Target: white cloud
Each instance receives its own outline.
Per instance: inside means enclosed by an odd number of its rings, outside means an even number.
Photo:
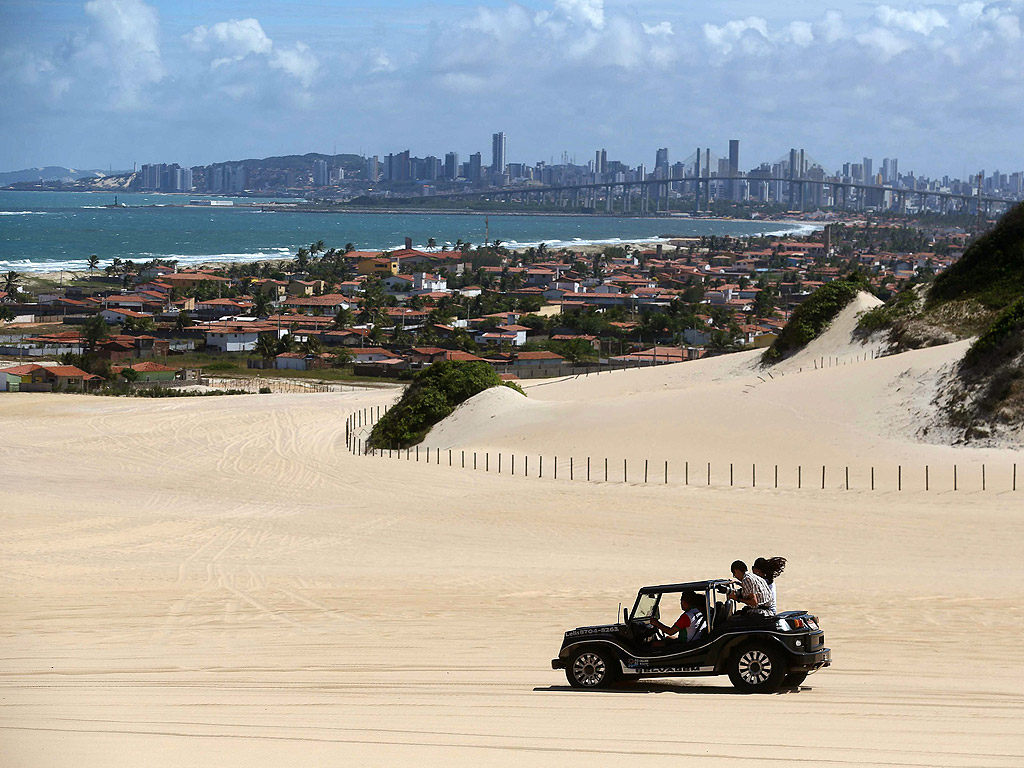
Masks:
[[[935,29],[949,27],[949,20],[937,10],[933,8],[922,8],[914,11],[900,10],[887,5],[880,5],[875,12],[875,16],[883,25],[923,35],[930,35]]]
[[[905,39],[897,35],[887,28],[879,27],[856,35],[856,40],[864,46],[872,48],[886,61],[890,60],[896,56],[911,49],[911,44]]]
[[[643,23],[642,26],[645,33],[653,37],[670,37],[675,33],[672,24],[668,21],[662,21],[656,24],[649,24]]]
[[[310,87],[319,67],[318,61],[311,51],[308,45],[298,42],[288,49],[275,49],[270,59],[270,66],[283,71],[300,82],[305,89]]]
[[[722,54],[728,54],[736,50],[747,52],[752,52],[770,41],[767,21],[763,18],[752,16],[741,20],[732,20],[722,25],[704,24],[703,29],[704,37],[712,47]]]
[[[208,28],[204,25],[197,26],[183,37],[193,50],[204,52],[212,52],[215,56],[210,66],[216,67],[240,60],[251,54],[270,54],[273,44],[264,31],[259,21],[253,17],[239,20],[231,20],[217,23]]]
[[[306,43],[296,42],[289,47],[276,46],[256,18],[219,22],[209,27],[201,24],[183,36],[191,50],[211,55],[210,68],[214,70],[243,62],[250,57],[256,57],[272,69],[280,71],[295,79],[306,89],[310,87],[319,69],[319,61]],[[229,82],[222,85],[222,90],[234,98],[248,97],[254,89],[244,83]],[[252,72],[246,71],[244,77],[252,77]]]
[[[587,26],[600,30],[605,24],[604,0],[555,0],[555,9],[576,24]]]
[[[84,5],[85,12],[92,22],[92,28],[73,55],[84,64],[114,74],[113,99],[118,106],[126,107],[138,106],[146,87],[161,80],[165,74],[159,42],[159,20],[157,11],[139,0],[91,0]]]
[[[810,45],[814,42],[814,34],[812,24],[805,21],[795,21],[790,23],[788,30],[788,37],[793,43],[802,47],[806,47]]]

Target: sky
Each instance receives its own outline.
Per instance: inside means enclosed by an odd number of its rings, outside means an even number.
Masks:
[[[282,154],[335,151],[382,155],[409,149],[418,156],[481,152],[489,164],[491,133],[505,131],[509,162],[559,161],[564,154],[582,164],[606,147],[609,159],[652,166],[657,147],[669,147],[671,162],[685,158],[699,145],[725,156],[729,139],[740,139],[742,170],[781,158],[792,147],[803,148],[829,171],[864,158],[899,157],[901,170],[934,176],[1024,170],[1024,0],[971,1],[936,4],[743,0],[458,0],[366,0],[323,2],[268,0],[0,0],[0,171],[47,165],[124,170],[134,163],[169,162],[192,165]]]

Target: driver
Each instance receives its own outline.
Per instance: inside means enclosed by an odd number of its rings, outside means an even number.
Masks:
[[[675,623],[670,627],[663,624],[652,616],[650,621],[651,625],[660,630],[668,637],[678,633],[685,642],[691,642],[700,638],[706,632],[707,626],[700,599],[694,591],[682,592],[680,599],[682,613]]]

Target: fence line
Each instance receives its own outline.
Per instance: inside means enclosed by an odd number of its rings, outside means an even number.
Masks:
[[[887,466],[874,465],[860,468],[859,474],[852,472],[850,465],[838,465],[841,475],[829,471],[829,464],[818,465],[821,469],[821,483],[812,482],[809,487],[825,490],[905,492],[908,479],[919,490],[930,493],[955,492],[1017,492],[1017,463],[1005,466],[1000,487],[991,487],[990,464],[984,463],[969,468],[978,485],[964,488],[964,466],[957,464],[944,468],[929,464],[916,468],[897,463]],[[804,465],[798,464],[789,470],[776,464],[767,464],[773,470],[769,483],[758,485],[758,462],[751,462],[749,475],[737,471],[736,463],[730,463],[727,477],[720,468],[715,476],[712,462],[705,462],[706,474],[696,485],[721,488],[781,489],[804,490]],[[603,477],[593,472],[593,456],[586,456],[586,474],[576,472],[578,456],[560,457],[553,455],[549,464],[549,479],[568,482],[630,483],[629,458],[622,458],[621,473],[612,471],[611,457],[603,457]],[[390,408],[375,406],[363,408],[346,415],[345,426],[346,446],[352,454],[402,459],[402,449],[369,449],[367,442],[370,430]],[[669,460],[663,460],[660,474],[656,460],[645,458],[643,462],[643,480],[633,479],[634,485],[691,485],[690,460],[685,461],[673,471]],[[496,452],[495,473],[518,475],[530,478],[530,454]],[[404,450],[404,459],[442,466],[441,448],[415,445]],[[473,470],[491,472],[490,451],[479,454],[473,450],[471,457]],[[544,454],[534,454],[537,479],[544,479]],[[460,449],[458,467],[467,469],[467,452]],[[448,467],[456,467],[454,451],[448,447]],[[878,470],[884,479],[888,475],[892,484],[887,487],[879,481]],[[788,483],[785,473],[795,471]]]

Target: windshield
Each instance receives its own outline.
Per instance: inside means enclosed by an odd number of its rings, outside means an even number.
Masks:
[[[645,619],[653,617],[657,618],[656,606],[660,596],[656,594],[642,594],[639,598],[632,619]]]

